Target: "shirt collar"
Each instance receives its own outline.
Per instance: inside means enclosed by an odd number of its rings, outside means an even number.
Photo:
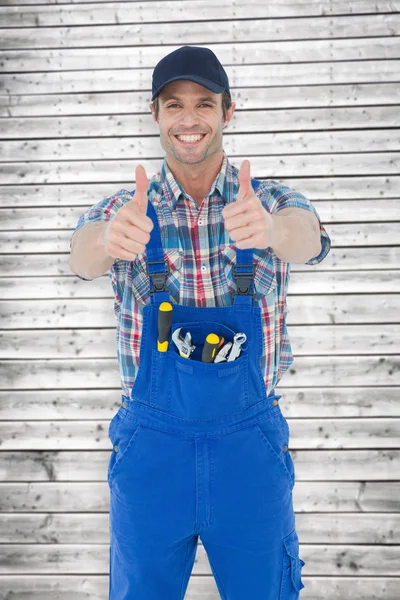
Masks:
[[[219,173],[213,183],[208,195],[211,196],[217,189],[225,204],[230,203],[236,195],[238,186],[238,179],[237,177],[238,169],[231,164],[224,150],[223,152],[224,156]],[[181,195],[184,195],[184,190],[180,183],[175,179],[167,163],[166,156],[164,158],[160,172],[160,179],[164,196],[173,211]]]

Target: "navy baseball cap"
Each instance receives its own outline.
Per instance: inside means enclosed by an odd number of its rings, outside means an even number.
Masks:
[[[152,79],[152,101],[168,83],[179,80],[190,80],[203,86],[209,89],[215,93],[221,93],[226,91],[231,97],[228,77],[222,65],[214,53],[209,49],[204,47],[188,46],[183,46],[162,58],[157,64],[154,69]]]

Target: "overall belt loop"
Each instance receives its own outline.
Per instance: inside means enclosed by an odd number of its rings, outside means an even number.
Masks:
[[[170,300],[170,294],[165,282],[170,271],[168,264],[165,262],[164,257],[160,228],[156,212],[152,203],[148,200],[147,215],[152,220],[154,227],[150,234],[150,239],[146,247],[147,258],[146,262],[147,272],[150,278],[150,287],[151,303],[159,303]]]

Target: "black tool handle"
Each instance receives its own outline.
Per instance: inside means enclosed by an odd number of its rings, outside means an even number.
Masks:
[[[158,318],[158,336],[157,347],[160,352],[166,352],[168,348],[168,339],[172,324],[172,305],[168,302],[162,302],[159,307]]]
[[[219,336],[213,333],[209,333],[207,337],[202,352],[202,362],[206,362],[209,363],[213,362],[217,352],[218,347],[220,340]]]

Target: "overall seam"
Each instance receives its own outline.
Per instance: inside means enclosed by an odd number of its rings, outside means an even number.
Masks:
[[[190,544],[189,540],[186,545],[186,552],[184,561],[184,565],[182,579],[181,583],[180,600],[183,600],[184,596],[183,595],[183,591],[184,583],[186,575],[188,560]]]
[[[252,427],[269,419],[269,417],[261,418],[256,415],[249,420],[248,422],[235,424],[228,427],[221,428],[214,432],[203,432],[201,435],[208,439],[215,439],[238,431],[244,429]],[[181,431],[174,429],[167,425],[149,423],[145,418],[141,419],[135,416],[134,418],[130,417],[126,417],[130,420],[135,421],[139,419],[142,425],[149,429],[158,430],[190,440],[195,438],[199,434],[195,432]]]
[[[207,554],[210,565],[212,568],[213,573],[215,578],[218,583],[219,589],[221,595],[221,599],[223,600],[227,600],[226,594],[222,585],[222,582],[215,568],[215,567],[210,558]]]

